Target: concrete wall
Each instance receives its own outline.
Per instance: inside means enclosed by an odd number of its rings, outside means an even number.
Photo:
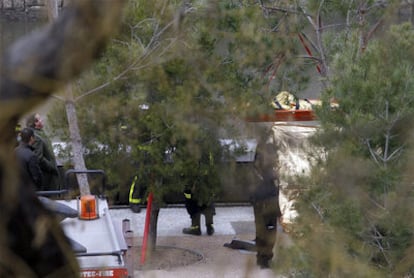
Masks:
[[[30,21],[43,20],[47,17],[46,4],[46,0],[0,0],[0,21]],[[58,0],[58,7],[62,7],[67,2],[70,0]]]
[[[0,9],[3,10],[7,10],[5,9],[12,10],[24,10],[37,9],[41,8],[45,6],[45,0],[0,0]],[[62,7],[63,1],[63,0],[58,0],[58,5]]]

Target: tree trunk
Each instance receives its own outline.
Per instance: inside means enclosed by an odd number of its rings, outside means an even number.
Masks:
[[[72,87],[70,83],[65,87],[66,93],[66,101],[65,105],[69,128],[70,137],[71,139],[72,149],[74,156],[73,161],[75,170],[85,171],[86,169],[85,162],[83,156],[82,146],[75,105]],[[55,21],[58,17],[58,0],[46,0],[46,4],[47,8],[49,21],[51,22]],[[77,174],[76,176],[80,191],[80,195],[86,195],[90,194],[90,190],[86,174]]]
[[[152,255],[155,250],[156,246],[157,230],[158,217],[160,209],[158,205],[154,202],[151,207],[150,216],[150,220],[148,238],[146,252],[145,256],[147,261],[152,259]]]
[[[149,228],[147,251],[148,255],[148,259],[151,259],[152,252],[154,251],[157,244],[157,234],[158,216],[160,212],[160,206],[155,202],[153,202],[152,205],[151,210],[151,214],[150,218],[151,220]]]
[[[66,86],[66,101],[65,105],[68,122],[73,154],[73,161],[75,170],[79,170],[82,171],[86,170],[86,167],[83,155],[83,150],[76,111],[75,103],[73,96],[72,86],[70,84]],[[81,196],[90,194],[90,188],[88,183],[87,174],[77,174],[76,176],[80,191]]]
[[[152,250],[154,250],[156,246],[157,234],[157,226],[159,213],[160,209],[159,205],[155,202],[154,201],[151,210],[151,220],[149,230],[148,250],[154,251]]]

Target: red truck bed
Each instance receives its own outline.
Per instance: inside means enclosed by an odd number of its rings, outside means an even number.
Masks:
[[[256,116],[247,117],[246,121],[251,122],[262,122],[295,121],[312,121],[316,120],[316,116],[313,110],[279,110],[275,109],[272,113],[265,114],[261,114]]]

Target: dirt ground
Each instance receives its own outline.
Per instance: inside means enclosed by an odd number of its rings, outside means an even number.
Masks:
[[[234,250],[224,247],[224,243],[232,241],[233,236],[181,236],[179,237],[164,237],[158,238],[156,249],[151,253],[147,253],[145,256],[145,262],[143,265],[139,263],[135,264],[134,265],[135,270],[170,270],[174,268],[186,266],[196,263],[201,263],[211,261],[216,261],[220,262],[224,261],[224,257],[227,261],[235,256],[229,256]],[[134,257],[136,262],[141,262],[142,246],[141,238],[136,238],[134,241],[136,242],[130,251]],[[246,256],[254,258],[255,254],[246,252]]]
[[[189,277],[263,277],[278,277],[269,269],[263,270],[257,267],[255,263],[256,259],[254,252],[249,252],[240,250],[236,250],[224,247],[224,243],[229,243],[235,237],[231,235],[226,236],[222,235],[218,236],[189,236],[170,237],[159,237],[157,240],[157,247],[149,259],[146,254],[144,266],[140,262],[142,246],[142,238],[134,238],[134,242],[129,252],[129,259],[133,261],[134,277],[178,277],[182,278]],[[237,239],[248,240],[252,240],[254,235],[250,234],[237,235]]]

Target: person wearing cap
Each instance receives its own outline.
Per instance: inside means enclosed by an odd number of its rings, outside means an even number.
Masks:
[[[19,163],[21,173],[23,176],[23,180],[28,181],[38,190],[42,187],[42,174],[37,156],[34,153],[32,147],[35,141],[35,138],[33,130],[29,128],[23,128],[19,133],[21,138],[18,146],[15,150],[16,157]]]
[[[43,174],[43,187],[41,190],[59,190],[59,174],[55,157],[52,146],[50,142],[43,129],[43,122],[39,114],[36,113],[29,116],[26,122],[26,126],[33,129],[35,136],[35,141],[33,145],[34,152],[37,156],[39,160],[41,169]]]

